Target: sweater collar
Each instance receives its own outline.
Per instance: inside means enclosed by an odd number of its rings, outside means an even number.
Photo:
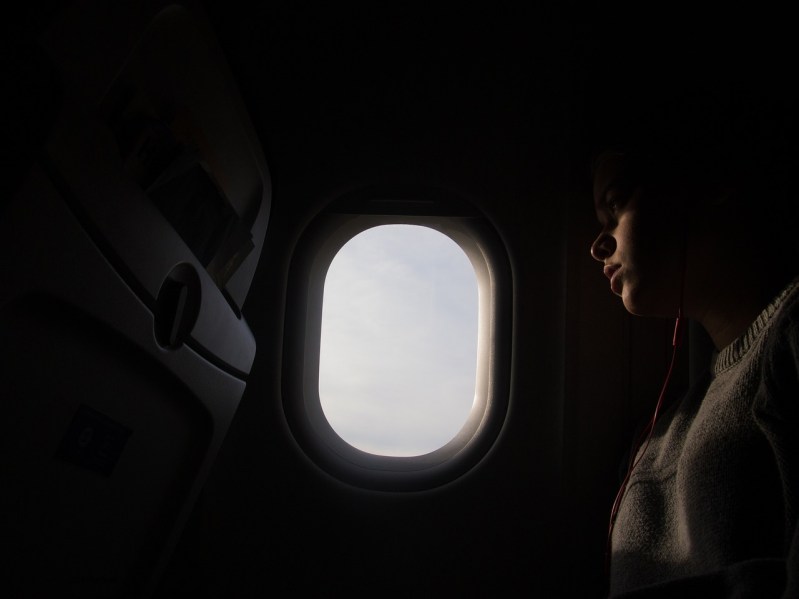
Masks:
[[[726,347],[720,350],[713,366],[713,371],[715,375],[732,366],[746,354],[782,305],[787,297],[799,286],[799,278],[795,278],[772,300],[754,320],[747,330]]]

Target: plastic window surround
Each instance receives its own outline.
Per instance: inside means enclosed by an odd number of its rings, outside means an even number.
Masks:
[[[504,422],[509,395],[512,294],[509,262],[503,244],[487,220],[463,201],[424,190],[414,192],[412,201],[373,191],[340,200],[318,215],[302,233],[294,250],[289,271],[287,316],[284,340],[283,405],[290,430],[302,450],[320,467],[335,478],[358,487],[388,491],[410,491],[428,489],[454,480],[474,467],[494,444]],[[478,328],[475,402],[462,429],[445,445],[427,454],[409,457],[382,456],[368,453],[351,446],[336,433],[325,418],[319,396],[319,364],[323,292],[328,268],[339,249],[357,234],[372,227],[389,224],[411,224],[429,227],[450,237],[463,249],[474,267],[478,285]]]

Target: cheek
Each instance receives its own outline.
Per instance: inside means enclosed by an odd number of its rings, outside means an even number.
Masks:
[[[637,266],[642,261],[646,262],[648,254],[652,252],[652,240],[640,218],[633,213],[623,215],[620,219],[614,233],[617,247],[618,257],[624,266],[629,269]]]

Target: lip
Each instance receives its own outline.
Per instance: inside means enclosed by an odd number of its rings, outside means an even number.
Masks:
[[[621,294],[621,288],[620,290],[621,283],[617,275],[621,267],[618,265],[604,265],[603,272],[610,281],[611,290],[614,294],[619,295]]]

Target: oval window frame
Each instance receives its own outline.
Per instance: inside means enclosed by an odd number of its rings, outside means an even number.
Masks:
[[[512,291],[511,271],[504,244],[486,218],[462,199],[438,190],[421,189],[389,192],[377,189],[367,189],[338,199],[318,214],[302,231],[293,250],[288,273],[282,388],[284,414],[290,430],[300,449],[316,464],[333,477],[356,487],[386,491],[418,491],[443,485],[465,474],[481,460],[496,441],[504,423],[508,405],[511,363]],[[319,395],[319,362],[324,284],[329,266],[340,249],[357,234],[374,226],[404,224],[426,226],[448,236],[464,251],[474,267],[478,285],[478,324],[476,384],[474,405],[463,427],[450,441],[432,452],[415,456],[387,456],[368,453],[349,444],[336,433],[324,416]]]

